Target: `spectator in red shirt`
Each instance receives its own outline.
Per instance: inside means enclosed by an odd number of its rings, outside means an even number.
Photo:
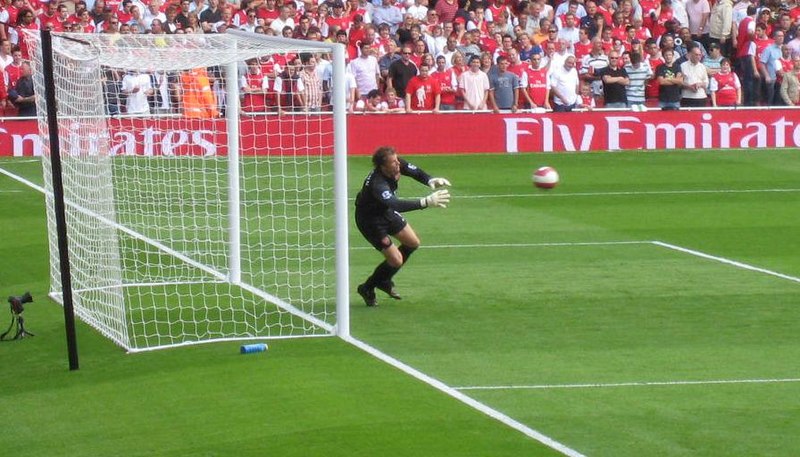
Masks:
[[[548,68],[541,65],[542,58],[542,54],[534,54],[531,58],[531,64],[524,70],[521,82],[523,94],[522,100],[525,100],[525,107],[530,109],[539,108],[551,109],[548,95],[550,88],[548,76]]]
[[[39,23],[42,29],[47,29],[55,31],[61,31],[63,21],[59,17],[58,12],[59,4],[55,1],[48,2],[44,12],[38,16]],[[66,5],[62,6],[66,9]]]
[[[439,83],[429,76],[430,66],[424,62],[419,67],[419,74],[411,79],[406,88],[405,103],[407,112],[418,111],[431,111],[434,113],[439,113],[441,98],[441,92]]]
[[[453,68],[447,68],[445,57],[441,55],[436,58],[436,71],[431,74],[431,77],[439,83],[441,96],[440,109],[444,111],[454,110],[456,106],[456,95],[458,87],[457,76]]]

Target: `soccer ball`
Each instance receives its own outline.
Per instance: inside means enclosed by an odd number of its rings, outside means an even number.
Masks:
[[[547,166],[537,169],[533,174],[532,178],[535,186],[544,189],[553,189],[559,182],[559,174],[554,168]]]

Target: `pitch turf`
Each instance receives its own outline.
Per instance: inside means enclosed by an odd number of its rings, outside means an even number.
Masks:
[[[378,309],[365,308],[353,290],[379,259],[351,227],[352,330],[357,338],[580,453],[594,456],[795,455],[800,443],[795,427],[800,415],[800,374],[797,370],[800,275],[799,151],[753,151],[532,155],[438,156],[407,157],[431,173],[451,179],[453,200],[448,210],[431,209],[407,215],[424,244],[396,279],[402,302],[381,297]],[[67,372],[61,309],[47,300],[47,256],[42,195],[0,173],[0,293],[7,295],[31,290],[36,301],[26,307],[27,326],[37,337],[0,345],[0,403],[7,419],[0,442],[10,455],[71,456],[123,455],[532,456],[558,453],[335,338],[271,341],[269,352],[241,357],[231,342],[128,356],[84,325],[78,325],[82,370]],[[557,167],[563,183],[550,193],[532,188],[529,174],[541,164]],[[26,160],[2,160],[0,169],[40,183],[40,165]],[[369,167],[367,158],[352,158],[350,166],[352,196]],[[403,196],[424,196],[428,190],[407,179],[400,184]]]

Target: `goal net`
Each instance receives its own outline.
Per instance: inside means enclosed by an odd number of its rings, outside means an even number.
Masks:
[[[348,334],[346,177],[343,51],[340,46],[237,32],[205,35],[51,34],[58,149],[61,158],[73,304],[76,315],[130,352],[221,340],[339,335]],[[51,297],[63,302],[56,216],[53,208],[52,149],[43,65],[49,54],[38,34],[29,34],[43,154],[51,260]]]

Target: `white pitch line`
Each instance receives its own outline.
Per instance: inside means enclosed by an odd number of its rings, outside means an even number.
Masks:
[[[519,248],[542,247],[560,247],[583,246],[602,246],[625,245],[632,245],[651,244],[654,242],[649,240],[635,241],[621,241],[577,242],[556,242],[534,243],[499,243],[463,244],[441,245],[423,245],[423,249],[442,249],[485,248]],[[356,247],[351,247],[351,250],[374,250],[374,248],[366,246],[360,246]]]
[[[348,336],[343,339],[380,360],[427,384],[488,416],[569,457],[585,457],[583,454],[539,432],[495,409],[468,396],[457,389],[449,386],[441,381],[426,374],[395,358],[355,338]]]
[[[789,188],[791,189],[738,189],[698,190],[676,190],[654,191],[633,191],[599,192],[576,192],[572,193],[544,192],[517,194],[472,195],[457,195],[453,198],[460,199],[481,199],[504,198],[543,198],[568,197],[620,196],[655,195],[682,195],[705,194],[736,194],[759,193],[789,193],[800,192],[800,189]]]
[[[746,270],[757,272],[788,280],[793,282],[800,283],[800,278],[788,275],[770,270],[753,266],[748,264],[721,257],[708,254],[698,251],[658,241],[653,241],[652,244],[705,259],[711,260]]]
[[[535,390],[568,389],[605,388],[628,387],[671,386],[704,385],[737,384],[759,384],[782,383],[791,383],[800,382],[800,378],[776,378],[774,379],[744,379],[722,380],[690,381],[668,381],[638,382],[601,383],[568,384],[522,385],[476,386],[472,386],[452,387],[459,391],[498,390]]]
[[[0,168],[0,174],[4,175],[29,187],[42,193],[46,193],[43,187],[35,184],[32,182],[25,179],[2,168]]]

